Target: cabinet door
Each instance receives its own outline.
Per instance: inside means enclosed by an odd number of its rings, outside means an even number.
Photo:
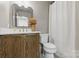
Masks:
[[[3,53],[4,51],[3,46],[3,42],[4,36],[0,36],[0,59],[2,56],[3,58],[5,54]]]
[[[14,38],[11,37],[13,36],[8,35],[4,36],[6,38],[3,39],[3,43],[4,55],[5,53],[4,57],[13,57],[14,53],[14,45],[15,41]]]
[[[35,57],[40,57],[40,53],[39,46],[40,42],[39,44],[40,40],[39,42],[39,35],[37,34],[29,34],[31,35],[26,35],[25,40],[25,57],[32,57],[30,58]]]
[[[14,43],[14,39],[10,36],[0,36],[0,57],[13,57],[13,52],[14,52],[13,50],[14,46],[13,48]]]
[[[24,56],[24,39],[23,35],[14,35],[13,37],[15,41],[14,44],[14,57],[19,58],[23,58]]]
[[[13,58],[11,57],[17,57],[15,58],[20,57],[24,57],[24,42],[23,37],[22,37],[18,35],[7,35],[3,36],[0,36],[0,57],[3,57],[6,58],[4,57],[11,58],[9,57]]]

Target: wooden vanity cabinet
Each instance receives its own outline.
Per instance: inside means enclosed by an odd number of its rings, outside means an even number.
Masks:
[[[16,34],[4,35],[0,35],[0,57],[5,58],[27,58],[25,57],[29,58],[33,58],[34,57],[35,58],[40,57],[40,49],[39,51],[40,47],[39,48],[40,44],[39,38],[40,39],[39,33],[36,33],[32,34]]]

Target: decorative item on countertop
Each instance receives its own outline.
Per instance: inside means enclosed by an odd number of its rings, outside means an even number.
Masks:
[[[37,23],[35,18],[34,17],[30,17],[29,20],[29,27],[31,27],[32,31],[35,31],[36,29],[36,23]]]

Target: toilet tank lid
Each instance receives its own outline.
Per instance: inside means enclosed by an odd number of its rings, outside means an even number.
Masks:
[[[51,49],[49,48],[53,49],[51,48],[56,48],[56,46],[52,43],[44,43],[44,47],[47,48]]]

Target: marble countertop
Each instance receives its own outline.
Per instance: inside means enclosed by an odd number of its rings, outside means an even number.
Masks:
[[[31,31],[27,32],[8,32],[2,33],[1,31],[0,35],[4,35],[13,34],[29,34],[40,33],[40,31],[36,31],[30,32]]]
[[[29,31],[24,30],[23,32],[23,29],[11,29],[1,28],[0,31],[0,35],[4,35],[11,34],[31,34],[36,33],[40,33],[40,31],[31,31],[27,30]]]

